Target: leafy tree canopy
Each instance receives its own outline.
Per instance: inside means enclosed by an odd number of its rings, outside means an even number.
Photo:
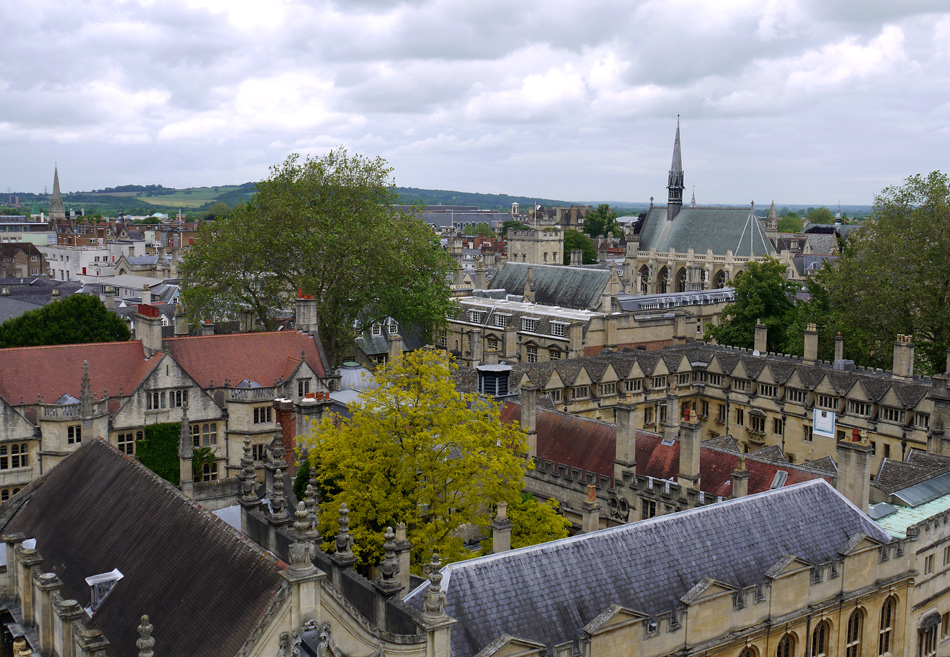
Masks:
[[[608,204],[600,204],[598,207],[587,215],[584,221],[584,232],[591,237],[606,236],[613,231],[615,235],[619,235],[620,228],[616,221],[617,217],[616,212],[613,212]]]
[[[447,278],[454,264],[422,220],[397,210],[390,169],[383,160],[352,155],[340,147],[321,157],[302,160],[295,154],[271,170],[270,178],[257,184],[257,196],[226,218],[206,223],[181,266],[183,284],[182,299],[192,319],[232,315],[249,308],[264,325],[273,329],[279,309],[292,307],[297,289],[316,298],[320,335],[332,365],[341,362],[355,337],[367,327],[388,317],[420,329],[425,340],[451,307]]]
[[[564,264],[570,264],[571,251],[576,250],[581,250],[583,254],[583,264],[596,264],[598,261],[598,256],[596,248],[591,238],[583,233],[570,229],[564,230]]]
[[[511,230],[519,231],[522,230],[530,230],[531,227],[519,221],[515,220],[507,220],[502,223],[502,236],[507,238],[508,231]]]
[[[117,341],[130,340],[130,331],[121,318],[107,309],[97,297],[84,294],[74,294],[66,298],[9,320],[0,325],[0,347],[16,347]]]
[[[944,372],[947,352],[950,343],[950,183],[946,174],[935,171],[928,174],[911,176],[901,185],[886,188],[876,197],[872,212],[862,230],[852,234],[834,267],[827,267],[817,274],[823,297],[824,316],[816,313],[817,319],[845,337],[845,356],[863,365],[890,368],[896,334],[911,335],[916,345],[915,356],[917,370],[926,373]]]
[[[494,229],[488,223],[479,223],[473,226],[465,226],[462,232],[466,235],[479,235],[487,237],[494,237],[495,233]]]
[[[750,262],[745,272],[736,277],[733,282],[735,289],[735,301],[724,308],[720,325],[710,326],[705,335],[705,339],[712,339],[721,344],[750,348],[754,345],[754,327],[759,320],[768,328],[767,350],[780,352],[786,341],[786,327],[794,310],[794,296],[797,290],[797,284],[784,280],[785,266],[772,257],[761,262],[755,261]]]
[[[513,536],[544,540],[563,534],[556,530],[555,509],[549,505],[529,509],[518,519],[522,503],[520,493],[528,461],[523,457],[527,441],[517,425],[501,424],[498,405],[479,396],[457,392],[450,375],[456,368],[449,355],[439,350],[416,350],[377,369],[376,386],[364,392],[350,419],[329,415],[316,425],[308,455],[323,493],[320,533],[329,539],[338,533],[338,511],[344,501],[348,508],[355,553],[363,566],[376,564],[381,557],[385,528],[404,521],[413,546],[412,561],[416,569],[437,551],[445,564],[469,556],[459,531],[464,525],[486,534],[494,503],[506,501],[512,509]],[[517,526],[522,521],[536,523],[529,528]]]
[[[801,231],[803,226],[803,220],[792,212],[778,219],[777,226],[777,231],[785,233],[792,233]]]
[[[809,223],[826,224],[834,223],[835,219],[834,215],[831,210],[825,207],[819,208],[810,208],[806,218]]]

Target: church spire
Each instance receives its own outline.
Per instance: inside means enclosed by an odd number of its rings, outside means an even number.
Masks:
[[[58,174],[58,165],[54,165],[54,179],[52,196],[50,202],[49,215],[51,220],[65,219],[65,211],[61,196],[60,186]]]
[[[677,117],[677,125],[672,162],[668,180],[668,189],[669,193],[667,211],[667,220],[672,221],[677,215],[681,209],[683,202],[684,174],[682,166],[679,115]]]

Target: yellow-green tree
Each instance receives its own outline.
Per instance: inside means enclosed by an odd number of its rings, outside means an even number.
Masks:
[[[384,528],[405,521],[414,565],[426,562],[437,551],[445,564],[467,557],[461,528],[477,529],[486,536],[494,504],[503,500],[510,504],[519,502],[527,462],[525,436],[518,426],[501,424],[498,404],[473,394],[458,393],[451,377],[456,367],[444,351],[418,350],[378,368],[375,387],[364,392],[350,419],[329,415],[316,425],[309,451],[310,466],[315,472],[324,496],[319,524],[327,550],[338,529],[338,513],[342,502],[347,504],[355,554],[362,566],[376,564],[382,555]],[[539,540],[563,536],[563,523],[560,532],[538,536]],[[545,505],[544,514],[557,515],[551,505]]]

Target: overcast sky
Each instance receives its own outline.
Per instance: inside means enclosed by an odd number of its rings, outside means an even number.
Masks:
[[[185,187],[257,181],[292,152],[319,154],[338,145],[389,161],[397,185],[585,201],[664,201],[677,117],[680,113],[687,200],[694,189],[698,203],[755,203],[870,204],[878,191],[912,174],[950,168],[950,15],[947,0],[662,0],[629,1],[485,0],[467,1],[281,0],[6,0],[0,4],[0,22],[5,26],[0,80],[0,190],[40,192],[52,183],[54,162],[58,162],[63,192],[134,183]]]

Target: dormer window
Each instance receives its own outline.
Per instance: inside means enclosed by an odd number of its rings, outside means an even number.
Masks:
[[[482,312],[475,310],[468,310],[468,319],[470,322],[479,324],[482,320]]]
[[[537,325],[537,319],[523,318],[522,321],[522,330],[529,332],[535,332]]]
[[[373,324],[371,328],[371,335],[374,336],[378,336],[382,335],[382,329],[381,325],[377,324]]]
[[[389,329],[389,334],[392,335],[396,335],[398,332],[399,327],[397,322],[393,321],[391,321],[388,327]]]
[[[566,335],[566,329],[568,325],[564,323],[558,322],[551,322],[551,332],[552,336],[563,337]]]

